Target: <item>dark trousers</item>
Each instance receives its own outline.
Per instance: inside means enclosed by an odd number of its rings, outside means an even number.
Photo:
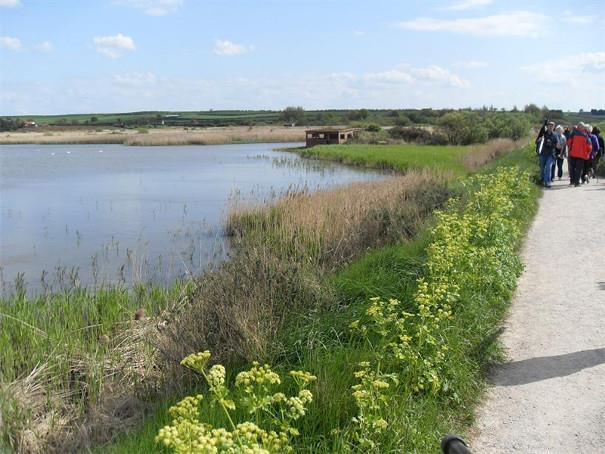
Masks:
[[[551,180],[554,180],[555,176],[555,168],[557,171],[557,175],[559,179],[562,178],[563,174],[563,166],[565,159],[563,158],[559,158],[557,157],[554,162],[552,167],[551,176]]]
[[[580,184],[580,179],[582,175],[584,168],[584,160],[580,158],[574,157],[569,157],[569,169],[571,181],[572,184]]]
[[[593,169],[594,161],[593,159],[589,159],[589,160],[584,161],[584,165],[582,175],[582,180],[584,181],[588,174],[591,169]]]

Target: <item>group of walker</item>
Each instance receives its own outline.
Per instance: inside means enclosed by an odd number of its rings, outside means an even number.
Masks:
[[[581,122],[570,130],[560,125],[555,126],[554,122],[550,121],[541,131],[536,141],[536,150],[539,156],[542,184],[550,188],[556,172],[559,180],[563,178],[563,166],[567,158],[570,184],[576,187],[589,182],[592,177],[596,175],[598,164],[605,151],[605,144],[599,128]]]

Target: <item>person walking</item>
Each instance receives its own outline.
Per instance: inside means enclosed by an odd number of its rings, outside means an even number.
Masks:
[[[555,161],[553,164],[551,174],[551,182],[555,177],[555,169],[557,172],[557,176],[560,181],[563,175],[563,167],[564,163],[568,156],[568,153],[566,140],[566,136],[564,133],[564,129],[561,125],[557,125],[555,129],[556,144],[555,149]],[[569,164],[568,166],[568,173],[569,171]]]
[[[601,135],[601,132],[599,128],[595,126],[593,129],[592,133],[596,136],[599,147],[599,150],[596,155],[594,162],[594,167],[595,173],[598,172],[599,163],[601,158],[602,158],[605,153],[605,143],[604,139]]]
[[[574,129],[567,140],[567,143],[569,151],[569,168],[571,180],[571,184],[576,187],[580,186],[580,179],[584,170],[584,163],[589,159],[592,146],[591,142],[586,133],[585,125],[581,122]]]
[[[537,138],[536,143],[538,147],[540,163],[540,167],[542,182],[545,187],[551,187],[551,175],[553,163],[554,163],[557,140],[555,136],[554,129],[555,123],[551,121],[548,123],[546,131]]]
[[[585,182],[589,182],[589,178],[592,178],[596,176],[596,157],[600,152],[600,148],[597,136],[593,132],[593,127],[590,125],[586,125],[587,135],[591,142],[592,149],[584,172],[585,176]]]

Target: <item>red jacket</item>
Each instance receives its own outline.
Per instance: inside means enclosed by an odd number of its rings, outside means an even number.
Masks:
[[[579,131],[574,130],[567,141],[567,144],[569,148],[569,157],[580,158],[584,160],[588,160],[591,152],[592,146],[590,139],[583,133]]]

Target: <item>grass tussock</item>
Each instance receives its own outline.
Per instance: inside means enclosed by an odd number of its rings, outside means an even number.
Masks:
[[[189,294],[188,284],[176,284],[171,290],[141,287],[131,292],[123,288],[106,289],[93,292],[82,289],[73,289],[28,300],[24,293],[0,301],[0,441],[16,452],[69,452],[88,447],[93,443],[107,441],[116,433],[139,422],[149,404],[147,399],[161,383],[162,377],[154,367],[157,351],[153,346],[153,340],[160,332],[153,317],[133,318],[137,309],[151,316],[160,313],[161,309],[177,305]]]

